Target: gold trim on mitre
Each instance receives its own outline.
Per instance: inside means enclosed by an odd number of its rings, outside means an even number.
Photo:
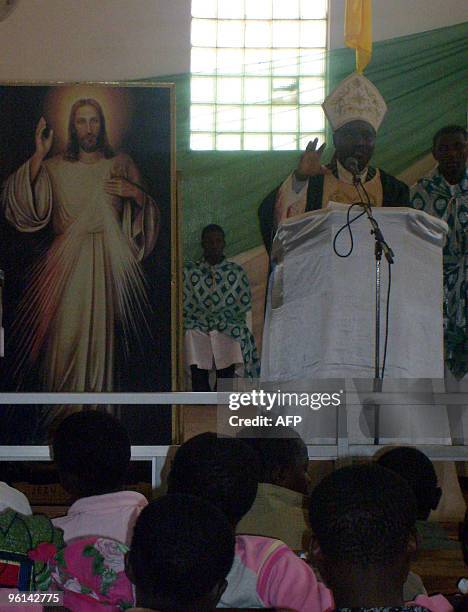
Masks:
[[[387,110],[387,106],[384,99],[374,84],[361,74],[353,73],[341,82],[329,96],[324,100],[322,107],[331,125],[333,131],[352,121],[360,120],[368,123],[377,131],[382,122]]]

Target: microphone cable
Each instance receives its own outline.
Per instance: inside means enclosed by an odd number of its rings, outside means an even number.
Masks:
[[[337,231],[333,240],[333,252],[340,257],[345,258],[350,256],[354,248],[354,242],[353,233],[351,229],[351,223],[353,223],[367,213],[365,209],[360,213],[351,219],[350,220],[351,209],[355,206],[361,206],[365,203],[360,201],[349,206],[346,216],[346,223]],[[348,228],[350,245],[348,253],[339,253],[336,247],[336,242],[339,236],[346,228]],[[353,184],[360,200],[362,200],[362,195],[357,187],[361,185],[369,205],[371,206],[369,195],[361,181],[355,177]]]
[[[362,211],[359,215],[350,220],[350,214],[353,207],[362,205],[364,202],[352,203],[348,208],[347,215],[347,222],[336,232],[333,242],[333,251],[338,257],[345,258],[349,257],[352,253],[354,248],[354,241],[351,224],[366,214],[366,210]],[[383,380],[385,372],[388,345],[389,329],[389,314],[392,276],[390,263],[387,259],[388,269],[388,277],[387,298],[385,320],[385,332],[383,358],[380,378]],[[348,253],[340,253],[336,247],[336,242],[342,231],[346,230],[348,228],[350,239],[350,247]],[[354,184],[357,193],[360,199],[362,199],[362,195],[359,189],[359,185],[361,187],[367,201],[366,206],[372,206],[369,194],[360,180],[356,180]]]
[[[366,210],[362,211],[359,215],[350,220],[350,214],[353,207],[362,205],[362,202],[350,204],[347,213],[347,221],[335,234],[333,242],[333,250],[336,255],[341,258],[347,258],[352,254],[354,247],[354,241],[351,224],[366,214]],[[348,229],[350,241],[350,247],[348,253],[340,253],[336,247],[336,243],[339,236],[344,229]],[[360,180],[356,179],[356,174],[350,170],[353,174],[353,184],[361,201],[362,196],[358,188],[358,184],[362,184]],[[353,158],[349,158],[345,164],[345,167],[349,166],[351,161],[356,164],[358,163]],[[364,192],[370,204],[370,199],[364,187]]]
[[[387,301],[386,306],[385,323],[385,327],[384,348],[383,355],[382,366],[380,370],[380,379],[383,380],[384,378],[386,364],[388,344],[389,330],[389,314],[390,302],[391,288],[392,278],[391,263],[387,258],[388,274]],[[358,185],[360,185],[368,201],[368,205],[371,206],[370,197],[362,182],[358,180],[356,185],[356,189],[359,195]]]
[[[365,210],[360,213],[352,219],[350,219],[351,208],[361,205],[357,203],[353,203],[348,207],[347,214],[347,221],[336,233],[333,240],[333,250],[336,255],[341,258],[345,258],[349,257],[352,253],[354,248],[354,242],[351,224],[356,221],[361,217],[366,214]],[[348,229],[349,233],[350,241],[350,247],[348,253],[341,253],[337,250],[336,246],[336,242],[339,236],[344,229]]]
[[[392,277],[391,266],[390,262],[387,261],[388,269],[388,276],[387,299],[386,309],[385,324],[385,331],[384,348],[382,365],[381,372],[381,381],[384,377],[386,363],[388,342],[389,330],[389,316],[390,298]]]

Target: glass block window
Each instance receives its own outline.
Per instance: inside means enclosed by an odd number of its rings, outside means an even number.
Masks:
[[[192,0],[191,55],[191,150],[302,150],[307,142],[315,137],[324,142],[325,118],[320,105],[324,98],[325,57],[327,44],[327,0]]]

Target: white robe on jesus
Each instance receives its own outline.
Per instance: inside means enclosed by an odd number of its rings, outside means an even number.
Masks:
[[[34,265],[14,326],[18,341],[15,348],[19,369],[40,359],[44,391],[91,392],[113,391],[113,384],[116,319],[121,322],[126,339],[141,327],[147,300],[140,262],[153,250],[158,234],[160,213],[155,201],[146,194],[142,208],[136,202],[109,195],[104,190],[105,181],[110,178],[123,177],[140,186],[140,173],[130,157],[120,154],[110,159],[102,158],[94,163],[66,160],[60,155],[44,161],[35,182],[31,186],[29,161],[8,178],[3,189],[2,202],[7,220],[20,232],[36,232],[51,223],[55,237],[47,253]]]

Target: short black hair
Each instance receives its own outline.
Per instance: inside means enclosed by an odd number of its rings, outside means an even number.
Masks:
[[[256,496],[260,472],[258,456],[244,441],[233,438],[218,438],[215,433],[207,432],[193,437],[180,446],[174,457],[168,480],[168,492],[173,493],[191,494],[204,498],[224,512],[234,526],[250,509]]]
[[[233,563],[235,546],[235,537],[233,528],[224,514],[218,509],[203,499],[187,495],[167,495],[152,502],[144,508],[138,518],[135,526],[128,560],[135,585],[151,597],[160,598],[181,608],[210,593],[215,586],[227,576]]]
[[[84,495],[95,495],[113,491],[122,486],[129,466],[131,454],[131,447],[128,433],[121,423],[112,415],[94,410],[76,412],[66,417],[58,426],[52,438],[53,459],[60,473],[72,475],[74,479],[79,485],[80,492]]]
[[[448,125],[441,128],[437,131],[433,137],[433,149],[436,149],[438,142],[441,137],[445,135],[458,134],[462,134],[466,140],[468,136],[467,130],[463,127],[459,125],[451,124],[453,125]]]
[[[431,510],[435,509],[440,498],[440,490],[438,487],[437,476],[433,465],[431,461],[424,453],[417,449],[412,447],[396,447],[385,452],[377,458],[377,463],[382,466],[395,472],[408,482],[414,493],[417,501],[418,509],[418,518],[426,519],[429,515]]]
[[[236,436],[242,439],[259,455],[261,471],[260,478],[261,482],[271,482],[279,470],[297,466],[304,462],[308,458],[306,446],[299,434],[293,429],[289,427],[272,427],[267,429],[262,427],[244,427]]]
[[[201,239],[203,240],[207,233],[216,232],[222,234],[223,238],[225,238],[225,233],[222,227],[216,224],[209,224],[203,228],[201,235]]]
[[[383,567],[397,560],[405,551],[416,522],[416,501],[413,493],[407,482],[393,472],[374,463],[345,467],[337,470],[323,479],[314,490],[310,500],[309,515],[311,528],[317,539],[323,555],[333,561],[344,561],[362,568],[373,566]]]

